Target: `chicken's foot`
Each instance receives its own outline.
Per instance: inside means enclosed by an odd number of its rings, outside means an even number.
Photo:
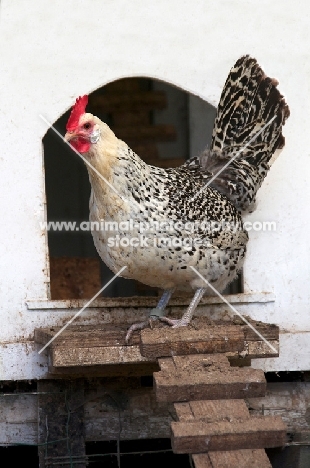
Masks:
[[[167,317],[163,316],[159,317],[161,321],[166,323],[174,328],[178,328],[182,326],[186,326],[189,324],[196,309],[206,290],[206,288],[198,288],[196,291],[194,296],[188,308],[184,314],[181,319],[171,319]]]
[[[153,321],[159,319],[160,319],[164,316],[164,312],[167,305],[174,291],[174,288],[165,290],[158,303],[156,308],[151,309],[148,319],[143,322],[138,323],[131,325],[127,332],[125,340],[127,344],[134,331],[141,330],[148,327],[153,328]]]

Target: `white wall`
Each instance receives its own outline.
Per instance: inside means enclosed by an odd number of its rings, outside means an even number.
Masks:
[[[42,139],[47,129],[39,114],[53,122],[70,106],[78,95],[87,93],[115,79],[128,76],[148,76],[172,83],[205,99],[216,106],[228,71],[238,57],[247,52],[256,57],[268,74],[277,78],[291,108],[291,116],[284,130],[287,144],[259,193],[257,210],[250,219],[277,221],[277,232],[252,232],[245,270],[245,291],[273,291],[277,297],[273,307],[249,307],[249,314],[261,320],[275,323],[292,332],[310,332],[309,315],[310,291],[309,232],[309,207],[310,187],[308,180],[310,166],[309,143],[309,88],[310,84],[309,37],[308,27],[310,6],[306,0],[298,2],[229,0],[166,1],[86,0],[23,1],[19,0],[2,0],[0,15],[0,153],[1,175],[0,194],[1,208],[0,255],[1,320],[0,341],[6,343],[0,347],[0,380],[15,378],[31,378],[45,374],[44,363],[39,367],[36,351],[28,342],[35,327],[64,322],[70,312],[54,313],[27,311],[25,299],[47,299],[46,273],[46,237],[40,230],[38,222],[44,218],[44,184],[42,174]],[[310,369],[310,340],[306,338],[301,346],[294,346],[294,360],[276,359],[277,370]],[[290,343],[284,340],[283,357],[288,354]]]

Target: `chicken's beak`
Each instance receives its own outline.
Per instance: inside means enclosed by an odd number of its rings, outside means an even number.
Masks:
[[[76,138],[76,136],[75,132],[67,132],[64,137],[64,139],[66,142],[70,142],[70,140],[72,140],[75,136]]]

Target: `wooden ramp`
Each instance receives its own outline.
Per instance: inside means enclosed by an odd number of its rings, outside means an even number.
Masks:
[[[263,448],[282,446],[286,443],[286,426],[279,416],[250,416],[244,398],[265,395],[266,384],[263,371],[247,368],[231,367],[228,360],[224,355],[190,355],[159,359],[160,371],[154,374],[156,397],[159,402],[175,401],[174,406],[178,420],[171,423],[171,437],[173,452],[178,453],[184,453],[193,454],[193,458],[196,468],[236,468],[253,466],[259,468],[271,467]]]
[[[266,383],[263,371],[249,368],[251,358],[263,358],[277,356],[279,333],[278,327],[257,322],[251,322],[255,329],[271,343],[273,350],[247,325],[242,322],[232,324],[218,323],[211,323],[206,319],[193,320],[193,327],[174,329],[163,327],[142,330],[141,334],[135,334],[130,344],[125,346],[126,327],[110,326],[95,327],[89,326],[70,326],[52,342],[48,348],[51,375],[63,376],[72,375],[89,375],[100,368],[104,375],[117,375],[122,367],[122,372],[131,375],[133,365],[140,369],[141,375],[147,366],[153,366],[154,374],[154,389],[158,403],[174,403],[176,418],[171,424],[171,440],[174,453],[191,453],[196,468],[266,468],[271,466],[263,448],[283,446],[286,441],[287,429],[280,416],[250,416],[244,398],[264,397],[266,390]],[[36,329],[35,340],[41,345],[48,343],[58,332],[60,328]]]

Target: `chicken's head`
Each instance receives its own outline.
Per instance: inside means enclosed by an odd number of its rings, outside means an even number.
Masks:
[[[100,131],[97,121],[98,119],[90,113],[85,113],[86,106],[88,102],[88,95],[83,95],[85,96],[77,98],[75,105],[73,107],[69,118],[66,127],[67,132],[65,136],[66,141],[70,142],[71,146],[81,153],[85,153],[89,151],[92,144],[97,142],[100,136]]]

